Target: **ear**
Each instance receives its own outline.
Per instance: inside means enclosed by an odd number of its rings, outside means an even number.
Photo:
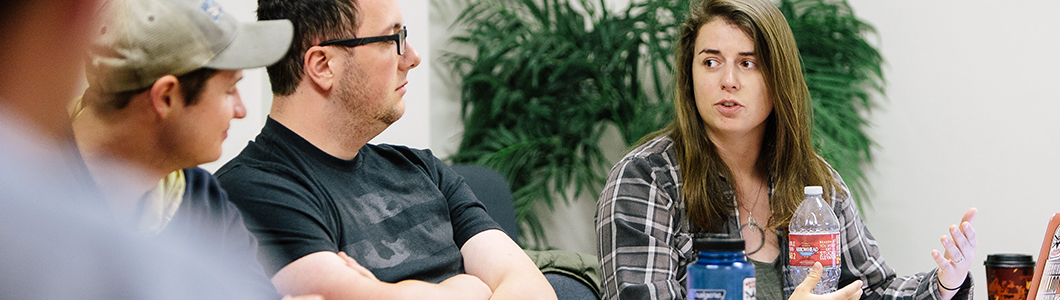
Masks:
[[[149,97],[151,105],[155,112],[161,118],[165,118],[171,114],[175,108],[183,107],[184,103],[182,95],[179,89],[179,81],[174,75],[166,75],[156,80],[151,87],[149,93]]]
[[[335,59],[338,53],[329,48],[317,46],[313,46],[304,54],[304,70],[306,75],[306,79],[310,80],[319,89],[326,92],[332,89],[336,74],[340,73],[335,68],[341,66],[340,60]]]

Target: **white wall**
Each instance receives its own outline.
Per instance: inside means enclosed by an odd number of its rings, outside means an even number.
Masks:
[[[1055,190],[1060,179],[1060,121],[1056,114],[1060,109],[1060,57],[1060,18],[1055,17],[1060,1],[1013,0],[1000,5],[985,1],[849,0],[858,16],[876,26],[886,64],[887,96],[869,118],[871,135],[878,144],[874,168],[869,171],[873,205],[864,216],[889,264],[903,276],[935,267],[929,251],[941,248],[939,240],[950,224],[955,224],[967,207],[979,207],[980,213],[976,223],[980,246],[972,269],[977,285],[975,298],[986,299],[983,261],[988,253],[1015,252],[1036,255],[1048,216],[1060,210]],[[454,30],[449,26],[460,8],[453,0],[399,0],[410,32],[409,39],[423,57],[424,65],[411,71],[406,116],[376,140],[432,148],[442,158],[456,151],[462,129],[459,117],[459,82],[439,59],[445,51],[467,51],[446,42]],[[547,224],[551,227],[553,247],[590,253],[594,252],[592,225],[595,197],[587,197],[570,209],[561,208]],[[249,108],[257,104],[258,116],[234,122],[223,160],[235,155],[259,130],[270,99],[266,77],[249,73],[239,87]],[[252,20],[253,0],[220,0],[228,10],[243,9]]]
[[[397,0],[402,10],[405,22],[409,32],[407,37],[409,45],[415,48],[422,57],[420,65],[408,73],[408,78],[407,92],[403,98],[406,103],[405,112],[401,119],[392,125],[388,129],[371,141],[371,143],[384,143],[404,145],[416,148],[431,148],[431,104],[433,100],[429,70],[433,67],[433,59],[429,54],[432,48],[430,42],[432,32],[428,17],[429,0]]]
[[[968,1],[889,1],[849,0],[858,15],[878,28],[888,81],[887,100],[880,101],[880,108],[870,118],[872,136],[879,145],[874,170],[868,174],[875,190],[872,207],[865,217],[890,265],[903,274],[935,267],[929,251],[941,248],[939,240],[950,224],[956,224],[966,208],[975,206],[981,211],[975,225],[980,246],[972,269],[977,285],[975,298],[986,299],[985,271],[982,263],[987,254],[1006,252],[1037,254],[1049,215],[1060,210],[1056,188],[1060,178],[1060,124],[1057,113],[1060,109],[1060,76],[1056,73],[1060,68],[1060,18],[1055,17],[1060,3],[1053,1],[1015,0],[1006,2]]]

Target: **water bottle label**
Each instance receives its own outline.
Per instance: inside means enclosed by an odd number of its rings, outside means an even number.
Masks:
[[[689,289],[687,299],[692,300],[724,300],[727,293],[727,289]],[[738,296],[742,296],[742,300],[756,300],[756,279],[753,277],[743,278],[742,287],[742,291],[736,290],[732,292],[743,292]],[[736,299],[740,300],[741,298]]]
[[[692,300],[725,300],[726,289],[689,289],[687,299]]]
[[[811,267],[816,262],[820,262],[823,267],[838,266],[840,262],[839,233],[827,233],[825,234],[789,234],[789,260],[791,266]]]
[[[743,285],[743,300],[756,300],[756,278],[754,277],[744,278]]]

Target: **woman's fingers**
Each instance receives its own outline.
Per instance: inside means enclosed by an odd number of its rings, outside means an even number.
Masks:
[[[833,293],[834,299],[841,300],[855,300],[860,299],[863,292],[862,286],[863,284],[861,280],[858,280],[840,289]]]
[[[974,223],[974,221],[977,215],[977,208],[972,207],[974,208],[971,208],[967,211],[966,212],[962,218],[962,223],[966,222],[970,223]]]
[[[973,247],[977,247],[977,242],[975,237],[975,233],[972,225],[977,215],[977,208],[972,208],[968,209],[962,218],[961,224],[959,222],[960,230],[964,236],[967,240],[969,245]]]
[[[961,226],[961,230],[968,241],[968,244],[973,247],[977,247],[977,243],[975,230],[970,222],[962,222]]]
[[[940,240],[946,252],[946,259],[947,257],[951,263],[957,264],[962,263],[965,258],[963,254],[954,241],[954,239],[949,236],[941,236]],[[955,226],[951,226],[951,229],[957,227]]]
[[[953,266],[948,258],[944,257],[938,250],[932,250],[932,257],[935,261],[939,268],[940,272],[952,270]]]
[[[946,247],[948,256],[953,263],[958,264],[964,263],[964,260],[969,260],[974,258],[977,246],[976,235],[972,225],[977,214],[977,208],[970,208],[965,214],[960,224],[950,226],[951,243],[956,247]],[[944,246],[947,241],[943,241]]]
[[[950,234],[954,243],[955,243],[958,248],[962,249],[962,253],[966,249],[974,248],[970,240],[967,236],[963,231],[963,230],[958,228],[958,225],[951,225],[949,229],[950,229]],[[968,223],[962,223],[962,225]]]
[[[941,241],[946,251],[945,257],[955,264],[959,264],[964,263],[964,260],[973,258],[976,250],[977,244],[974,230],[971,224],[973,223],[977,215],[977,208],[970,208],[964,215],[960,224],[949,226],[950,237],[943,236]]]
[[[951,234],[963,257],[970,259],[974,257],[976,251],[977,245],[975,238],[975,233],[970,223],[966,222],[963,222],[959,230],[956,225],[952,226]]]

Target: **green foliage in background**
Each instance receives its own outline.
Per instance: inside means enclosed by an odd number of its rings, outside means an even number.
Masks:
[[[671,71],[674,57],[671,45],[679,35],[678,26],[688,14],[689,0],[640,1],[616,13],[601,0],[482,0],[470,3],[455,23],[467,29],[452,40],[476,48],[473,54],[449,53],[445,58],[462,78],[461,101],[465,132],[458,152],[449,158],[455,163],[484,165],[500,171],[511,184],[518,221],[537,247],[548,247],[534,204],[543,202],[551,211],[560,199],[567,203],[583,193],[598,194],[612,163],[605,159],[598,143],[609,126],[617,129],[627,146],[672,121]],[[784,0],[778,5],[787,16],[800,45],[815,110],[815,140],[825,158],[835,166],[859,196],[865,184],[861,166],[871,161],[871,142],[861,129],[865,122],[860,114],[870,109],[869,90],[882,91],[881,58],[877,51],[862,39],[861,34],[873,29],[855,18],[844,1]]]
[[[872,164],[871,149],[874,145],[864,129],[867,124],[865,116],[872,108],[871,93],[884,94],[884,81],[881,67],[883,60],[879,52],[863,38],[865,34],[875,33],[874,28],[856,17],[846,1],[808,0],[782,0],[778,6],[787,19],[798,44],[805,78],[812,98],[814,143],[820,154],[841,174],[862,210],[869,202],[867,196],[868,183],[863,170]]]

